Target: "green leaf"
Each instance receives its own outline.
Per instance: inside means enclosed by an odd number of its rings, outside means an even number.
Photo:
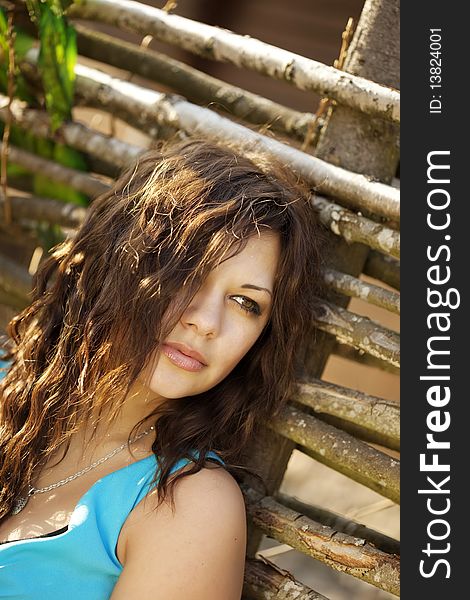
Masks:
[[[74,149],[59,143],[55,143],[52,152],[52,159],[60,164],[78,170],[87,171],[88,169],[86,162],[82,154]],[[54,183],[55,188],[53,197],[62,200],[82,206],[88,206],[89,202],[88,198],[85,194],[81,193],[66,185]]]
[[[34,38],[29,35],[23,31],[19,28],[16,28],[15,45],[15,55],[16,65],[19,61],[23,60],[28,51],[30,50],[34,42]]]
[[[84,157],[79,151],[59,143],[34,136],[31,132],[20,129],[17,125],[12,125],[10,136],[11,144],[37,155],[54,161],[58,163],[84,172],[88,171],[88,166]],[[25,168],[8,162],[7,177],[31,175],[33,191],[38,195],[53,198],[65,202],[69,202],[82,206],[89,206],[89,200],[87,196],[65,184],[58,183],[40,174],[33,174]],[[2,131],[2,123],[0,123],[0,136]]]
[[[7,178],[11,178],[26,175],[30,174],[28,170],[23,167],[14,163],[10,162],[8,162],[7,167]]]
[[[68,0],[27,0],[26,4],[32,21],[37,24],[40,42],[38,68],[42,78],[46,107],[51,120],[51,130],[56,130],[64,120],[70,118],[73,104],[75,73],[77,54],[75,29],[68,23],[63,12],[72,2]],[[35,136],[12,125],[11,136],[11,143],[43,157],[82,171],[88,170],[85,158],[81,153],[62,144]],[[84,206],[90,204],[87,196],[64,184],[57,183],[40,174],[32,174],[34,192],[40,195]],[[8,51],[7,32],[8,26],[5,13],[0,8],[0,89],[6,94],[8,79]],[[15,61],[17,65],[34,43],[34,39],[19,29],[15,27],[16,34],[15,45]],[[29,93],[28,87],[18,68],[15,68],[15,96],[27,101],[32,106],[38,106],[38,100],[34,95]],[[44,242],[51,242],[59,236],[60,229],[43,224]],[[31,174],[28,170],[10,163],[8,173],[12,176]]]
[[[0,10],[0,43],[2,43],[2,39],[6,39],[7,29],[7,19],[3,9],[1,7]]]
[[[39,21],[40,13],[40,7],[41,3],[36,0],[26,0],[26,4],[31,21],[36,23]]]
[[[77,151],[62,144],[38,138],[36,140],[36,153],[41,156],[63,165],[80,170],[87,171],[87,165],[82,155]],[[36,175],[34,186],[35,192],[40,195],[83,206],[88,206],[89,202],[88,197],[84,194],[75,190],[69,186],[53,181],[42,175]]]
[[[15,39],[14,43],[15,57],[15,64],[16,66],[14,75],[15,81],[15,87],[14,96],[26,101],[33,106],[37,106],[37,99],[30,93],[28,85],[17,66],[34,43],[34,39],[19,28],[15,27]],[[0,90],[3,94],[7,94],[8,88],[9,48],[7,38],[7,21],[5,15],[0,8]]]
[[[9,59],[9,48],[7,40],[7,33],[8,29],[7,20],[5,15],[2,9],[0,9],[0,88],[3,93],[6,93],[7,87],[7,78]]]
[[[66,80],[69,89],[68,91],[72,108],[74,94],[75,72],[75,68],[77,60],[77,51],[76,32],[75,28],[67,24],[66,27],[66,40],[64,61],[65,65],[65,70],[67,74],[67,78]]]
[[[35,143],[36,139],[34,135],[30,132],[26,130],[20,128],[16,125],[13,124],[11,127],[10,136],[10,140],[12,144],[30,152],[35,152]]]
[[[38,66],[41,73],[45,95],[46,106],[51,118],[51,126],[54,131],[64,120],[71,117],[71,109],[73,104],[74,84],[75,78],[74,69],[76,61],[76,36],[74,28],[69,25],[63,16],[57,15],[57,6],[50,7],[50,3],[40,5],[39,31],[41,43],[38,61]]]
[[[55,161],[65,166],[85,172],[88,171],[88,166],[84,157],[80,152],[70,147],[60,143],[55,143],[52,156]]]

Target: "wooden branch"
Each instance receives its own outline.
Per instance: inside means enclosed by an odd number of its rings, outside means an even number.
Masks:
[[[380,433],[341,418],[325,413],[314,413],[322,421],[334,427],[351,435],[355,438],[375,447],[389,455],[391,454],[386,450],[391,450],[396,452],[400,452],[400,442],[393,439]]]
[[[38,221],[44,221],[64,227],[77,228],[81,225],[86,215],[86,208],[70,203],[66,203],[58,200],[40,197],[32,195],[28,196],[16,196],[10,195],[12,209],[12,213],[14,220],[23,219],[28,219]],[[0,199],[0,208],[3,202]]]
[[[53,161],[42,158],[34,154],[12,146],[9,146],[9,158],[11,162],[25,167],[28,171],[46,176],[53,180],[67,185],[91,197],[96,196],[110,188],[109,185],[90,175],[58,164]]]
[[[395,313],[400,314],[400,295],[376,285],[368,283],[344,273],[331,269],[325,269],[324,274],[324,280],[328,287],[345,295],[358,298],[376,306],[380,307]]]
[[[344,170],[284,144],[255,132],[207,109],[196,106],[179,97],[162,94],[106,75],[78,64],[76,71],[77,75],[76,87],[78,96],[88,105],[105,108],[115,111],[123,118],[129,119],[128,115],[133,115],[133,124],[142,128],[153,137],[159,137],[167,131],[167,135],[173,135],[175,131],[181,131],[191,135],[199,135],[227,143],[238,142],[251,150],[259,150],[271,155],[289,166],[319,191],[346,201],[360,209],[393,219],[399,219],[399,191],[392,187],[378,182],[373,182],[362,175]]]
[[[373,356],[346,344],[337,341],[333,349],[332,354],[368,367],[376,368],[390,373],[396,375],[400,375],[400,369],[387,362]]]
[[[347,242],[356,242],[365,244],[374,249],[391,254],[396,257],[400,256],[400,233],[367,218],[360,216],[345,208],[320,196],[315,196],[312,201],[315,207],[319,213],[320,219],[332,232],[343,237]]]
[[[309,414],[304,410],[288,403],[270,422],[269,426],[282,435],[296,442],[302,451],[316,460],[381,494],[397,503],[400,502],[399,461],[359,440],[351,435]]]
[[[391,186],[370,180],[365,176],[342,169],[280,142],[252,131],[208,109],[199,107],[177,96],[163,94],[111,76],[83,65],[76,65],[76,95],[78,103],[110,111],[154,138],[171,137],[176,133],[200,136],[229,144],[239,142],[248,156],[254,151],[260,151],[272,156],[291,168],[320,192],[327,194],[363,210],[395,220],[399,220],[399,191]],[[33,48],[26,54],[26,60],[35,65],[38,51]]]
[[[75,88],[76,92],[75,99],[77,105],[96,108],[107,111],[156,140],[172,138],[176,136],[183,137],[191,133],[182,123],[178,110],[174,108],[174,104],[180,101],[186,102],[183,98],[175,95],[162,93],[124,80],[113,77],[101,71],[79,64],[75,68],[76,77]],[[212,114],[212,111],[191,105],[197,109]],[[230,123],[230,120],[219,117]]]
[[[144,35],[150,34],[157,39],[177,46],[206,58],[230,63],[240,67],[249,69],[271,77],[289,82],[300,89],[314,91],[324,97],[328,97],[366,113],[399,122],[400,96],[398,91],[336,69],[318,62],[249,37],[236,34],[227,30],[194,21],[130,0],[121,0],[118,4],[112,0],[78,0],[68,10],[68,16],[76,18],[97,20]]]
[[[390,256],[388,256],[376,251],[371,251],[368,256],[364,269],[364,274],[382,281],[398,290],[400,289],[400,265],[398,261]]]
[[[67,145],[98,158],[102,158],[120,168],[126,167],[142,153],[143,148],[124,142],[112,137],[102,134],[76,122],[66,121],[53,134],[50,128],[50,119],[46,111],[29,108],[25,102],[15,99],[11,107],[13,121],[16,125],[33,133],[38,136],[50,139]],[[5,121],[7,114],[5,105],[6,97],[0,93],[0,120]]]
[[[281,569],[263,558],[259,559],[252,559],[248,558],[245,563],[245,571],[243,593],[252,600],[328,600],[326,597],[311,589],[296,580],[288,571]]]
[[[385,552],[391,554],[400,554],[400,542],[382,533],[369,528],[361,524],[318,506],[305,503],[296,498],[280,492],[275,493],[275,499],[284,505],[306,516],[311,519],[336,530],[354,537],[362,538],[376,547]]]
[[[292,509],[282,505],[272,497],[264,495],[241,483],[249,519],[267,535],[323,562],[334,569],[354,576],[395,595],[399,595],[399,556],[392,554],[388,554],[368,543],[364,539],[350,536],[314,521]]]
[[[305,380],[298,383],[298,390],[291,399],[311,408],[318,413],[331,415],[360,426],[375,433],[384,438],[384,445],[398,449],[400,441],[400,405],[396,402],[369,395],[355,390],[319,380],[313,379],[309,381]]]
[[[215,78],[183,63],[155,51],[146,49],[85,27],[76,23],[78,49],[80,54],[131,72],[164,85],[183,95],[189,100],[197,104],[227,111],[231,114],[250,123],[260,125],[268,125],[269,129],[292,137],[303,142],[316,119],[314,113],[302,113]]]
[[[368,318],[356,314],[334,305],[326,301],[322,301],[323,314],[316,315],[315,325],[320,329],[336,336],[338,340],[368,353],[399,368],[400,349],[399,334],[385,328]]]

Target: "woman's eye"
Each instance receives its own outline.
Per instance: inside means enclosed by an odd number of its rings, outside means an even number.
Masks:
[[[258,303],[251,299],[247,297],[243,296],[233,296],[231,297],[238,305],[239,303],[240,308],[248,312],[256,315],[260,315],[261,313],[260,307]]]

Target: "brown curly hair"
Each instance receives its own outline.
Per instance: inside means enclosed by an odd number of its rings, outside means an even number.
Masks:
[[[158,459],[159,501],[169,494],[178,478],[201,470],[207,450],[218,452],[235,478],[242,466],[243,449],[259,427],[272,417],[293,392],[299,349],[310,334],[320,288],[324,235],[310,203],[310,192],[294,175],[268,157],[245,153],[199,139],[164,145],[141,156],[134,167],[126,171],[110,190],[93,201],[76,235],[53,247],[33,279],[32,303],[10,321],[6,330],[10,340],[3,358],[12,362],[8,373],[0,385],[0,518],[9,514],[14,500],[59,447],[69,448],[70,438],[92,414],[108,412],[109,423],[115,417],[131,386],[191,300],[204,279],[220,260],[238,253],[262,226],[280,234],[281,255],[274,287],[274,298],[270,320],[252,348],[224,380],[204,394],[167,401],[154,411],[156,436],[152,449]],[[195,450],[200,453],[191,470],[169,479],[172,465]],[[179,300],[173,319],[164,323],[161,318],[177,296]]]

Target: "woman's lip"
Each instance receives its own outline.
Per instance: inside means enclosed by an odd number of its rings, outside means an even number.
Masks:
[[[161,350],[170,361],[179,367],[192,372],[199,371],[206,365],[201,355],[182,344],[176,343],[165,343],[161,345]],[[192,356],[187,355],[184,351],[191,352]]]
[[[205,356],[195,350],[188,345],[182,342],[171,341],[167,341],[165,344],[174,348],[175,348],[183,354],[189,357],[193,358],[197,360],[205,366],[207,366],[207,361]]]

